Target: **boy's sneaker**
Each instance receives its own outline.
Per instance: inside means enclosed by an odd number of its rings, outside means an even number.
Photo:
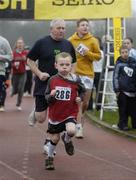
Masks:
[[[124,131],[129,131],[130,129],[126,126],[121,129]]]
[[[61,137],[62,140],[64,144],[65,148],[66,151],[68,155],[73,155],[74,153],[74,147],[72,141],[71,141],[67,143],[65,140],[65,132]]]
[[[83,128],[81,124],[77,124],[76,127],[76,132],[75,137],[78,138],[83,138]]]
[[[30,114],[28,118],[28,122],[29,126],[34,126],[37,120],[36,121],[35,115],[35,111],[33,110]]]
[[[54,170],[55,168],[53,162],[53,157],[48,157],[45,161],[45,166],[46,170]]]

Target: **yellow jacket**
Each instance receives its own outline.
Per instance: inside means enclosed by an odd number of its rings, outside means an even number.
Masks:
[[[82,38],[79,37],[76,32],[69,38],[69,40],[73,45],[75,49],[76,50],[78,48],[80,44],[85,45],[85,47],[87,47],[89,51],[87,51],[87,53],[83,55],[76,51],[76,54],[77,61],[76,65],[76,69],[75,70],[77,74],[91,77],[92,78],[94,77],[93,62],[94,61],[100,60],[101,56],[101,54],[100,50],[99,45],[96,38],[92,35],[89,33],[87,34]]]

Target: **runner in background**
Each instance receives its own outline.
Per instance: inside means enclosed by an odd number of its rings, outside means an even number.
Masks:
[[[24,97],[31,97],[32,93],[33,78],[33,74],[29,66],[26,64],[26,80],[24,90]],[[29,53],[30,50],[30,47],[29,46],[25,46],[25,51],[26,49]]]
[[[92,88],[93,88],[94,72],[93,65],[93,61],[97,61],[101,58],[101,54],[98,42],[96,38],[89,32],[89,22],[86,18],[82,18],[77,21],[77,27],[76,31],[69,39],[69,40],[73,45],[75,47],[77,60],[76,67],[75,71],[77,75],[79,75],[81,79],[83,84],[85,85],[86,91],[83,101],[82,107],[80,107],[80,110],[78,116],[78,122],[76,126],[76,137],[79,138],[83,138],[83,113],[87,110],[91,94]]]
[[[35,103],[34,108],[30,114],[28,121],[29,125],[33,127],[36,122],[37,121],[43,123],[46,119],[48,105],[44,95],[47,84],[49,77],[56,74],[57,72],[54,65],[55,61],[55,56],[61,52],[67,52],[72,56],[73,62],[73,70],[74,68],[74,64],[76,60],[75,51],[72,45],[68,40],[64,39],[66,25],[64,20],[59,18],[55,19],[50,22],[50,35],[47,36],[37,41],[29,52],[27,62],[30,67],[30,68],[35,75],[35,84],[34,91]],[[50,140],[48,133],[45,142],[44,147],[44,151],[48,151],[48,143]]]
[[[17,99],[16,106],[17,110],[21,111],[22,109],[21,105],[24,91],[24,88],[26,80],[26,57],[28,53],[28,51],[24,49],[25,45],[24,41],[22,37],[19,37],[15,43],[15,46],[13,52],[12,69],[12,74],[11,81],[12,85],[11,92],[11,97],[15,95],[17,95]]]
[[[5,110],[5,106],[4,108],[5,104],[6,94],[6,89],[5,82],[7,77],[6,74],[6,68],[9,63],[10,65],[10,61],[11,61],[13,57],[11,48],[9,43],[8,40],[1,36],[0,37],[0,112],[6,111]]]

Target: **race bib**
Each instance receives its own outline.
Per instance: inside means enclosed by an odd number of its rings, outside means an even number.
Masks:
[[[14,65],[16,69],[18,69],[20,64],[20,62],[14,62]]]
[[[133,69],[128,67],[124,67],[124,70],[129,77],[132,77],[133,73]]]
[[[54,89],[56,89],[56,93],[55,97],[58,101],[59,100],[69,101],[71,97],[71,88],[67,87],[60,87],[58,86]]]
[[[84,50],[89,50],[88,47],[87,48],[84,44],[80,43],[76,48],[76,51],[83,56],[84,56]]]

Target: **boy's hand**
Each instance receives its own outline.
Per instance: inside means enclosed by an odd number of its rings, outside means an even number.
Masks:
[[[79,103],[81,102],[81,98],[80,97],[76,97],[76,102]]]
[[[52,90],[50,94],[51,96],[55,96],[56,92],[55,88],[54,90]]]

